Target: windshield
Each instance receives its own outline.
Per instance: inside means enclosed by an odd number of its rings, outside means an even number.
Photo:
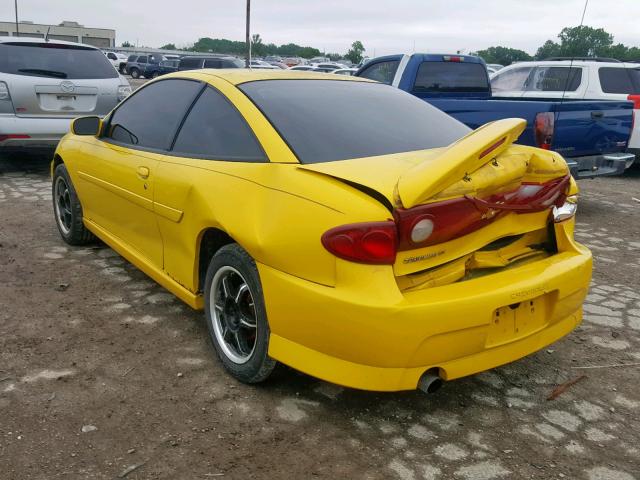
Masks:
[[[390,154],[442,147],[452,143],[468,133],[470,129],[451,117],[420,99],[393,87],[376,83],[335,80],[265,80],[245,83],[238,86],[261,110],[292,149],[301,163],[316,163]]]
[[[8,42],[0,44],[0,72],[9,74],[67,79],[94,79],[117,78],[118,74],[104,54],[99,50],[81,46],[49,43]]]

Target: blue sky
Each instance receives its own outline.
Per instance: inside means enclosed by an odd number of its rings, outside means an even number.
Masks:
[[[264,41],[280,44],[291,42],[318,47],[329,52],[345,53],[352,41],[361,39],[369,56],[402,52],[416,51],[437,52],[472,51],[494,45],[512,46],[533,53],[546,39],[554,39],[563,26],[578,26],[585,0],[287,0],[252,0],[252,32],[261,34]],[[181,0],[177,2],[164,2],[153,0],[18,0],[20,18],[41,23],[58,23],[64,20],[75,20],[87,26],[116,29],[118,45],[124,41],[155,47],[168,42],[181,46],[205,36],[243,40],[245,0]],[[585,25],[604,28],[615,36],[616,42],[640,46],[640,30],[636,27],[640,14],[640,0],[590,0],[585,19]],[[2,20],[13,20],[13,1],[3,0]]]

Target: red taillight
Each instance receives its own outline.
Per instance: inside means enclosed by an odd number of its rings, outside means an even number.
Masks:
[[[493,195],[484,199],[465,197],[414,207],[410,209],[397,209],[394,214],[398,226],[399,250],[408,250],[446,242],[466,235],[483,227],[508,212],[521,213],[529,213],[546,210],[553,206],[560,206],[564,203],[570,179],[570,175],[542,184],[523,184],[514,191]],[[431,222],[426,224],[427,228],[423,228],[427,219]],[[416,227],[422,227],[417,232]]]
[[[0,134],[0,142],[3,141],[10,139],[25,139],[30,138],[30,136],[25,134]]]
[[[553,112],[541,112],[536,115],[534,129],[535,140],[539,148],[550,150],[553,141],[555,116]]]
[[[530,213],[549,210],[554,206],[559,207],[565,203],[570,178],[570,174],[542,184],[525,183],[513,191],[492,195],[483,199],[468,196],[422,205],[407,209],[398,208],[394,212],[395,221],[375,222],[351,224],[333,228],[322,235],[322,243],[327,250],[338,257],[359,263],[392,265],[395,261],[397,251],[414,249],[442,243],[467,235],[491,223],[508,212],[517,213]]]
[[[397,231],[396,224],[392,221],[353,224],[336,227],[324,233],[321,240],[324,247],[333,254],[346,260],[370,264],[391,264],[395,262],[397,247]]]
[[[628,94],[627,100],[632,101],[634,104],[634,109],[640,109],[640,94],[630,94],[629,96]]]

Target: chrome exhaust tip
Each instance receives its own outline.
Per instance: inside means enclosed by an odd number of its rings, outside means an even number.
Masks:
[[[434,393],[441,388],[444,382],[442,378],[438,374],[438,369],[433,369],[424,373],[421,377],[418,383],[418,389],[428,394]]]

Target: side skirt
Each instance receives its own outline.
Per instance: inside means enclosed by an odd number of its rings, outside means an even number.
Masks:
[[[102,228],[90,220],[84,218],[84,223],[87,228],[99,238],[130,262],[147,275],[192,308],[196,310],[204,310],[204,301],[202,295],[198,295],[188,290],[156,267],[151,265],[138,253],[130,248],[120,239],[112,235]]]

